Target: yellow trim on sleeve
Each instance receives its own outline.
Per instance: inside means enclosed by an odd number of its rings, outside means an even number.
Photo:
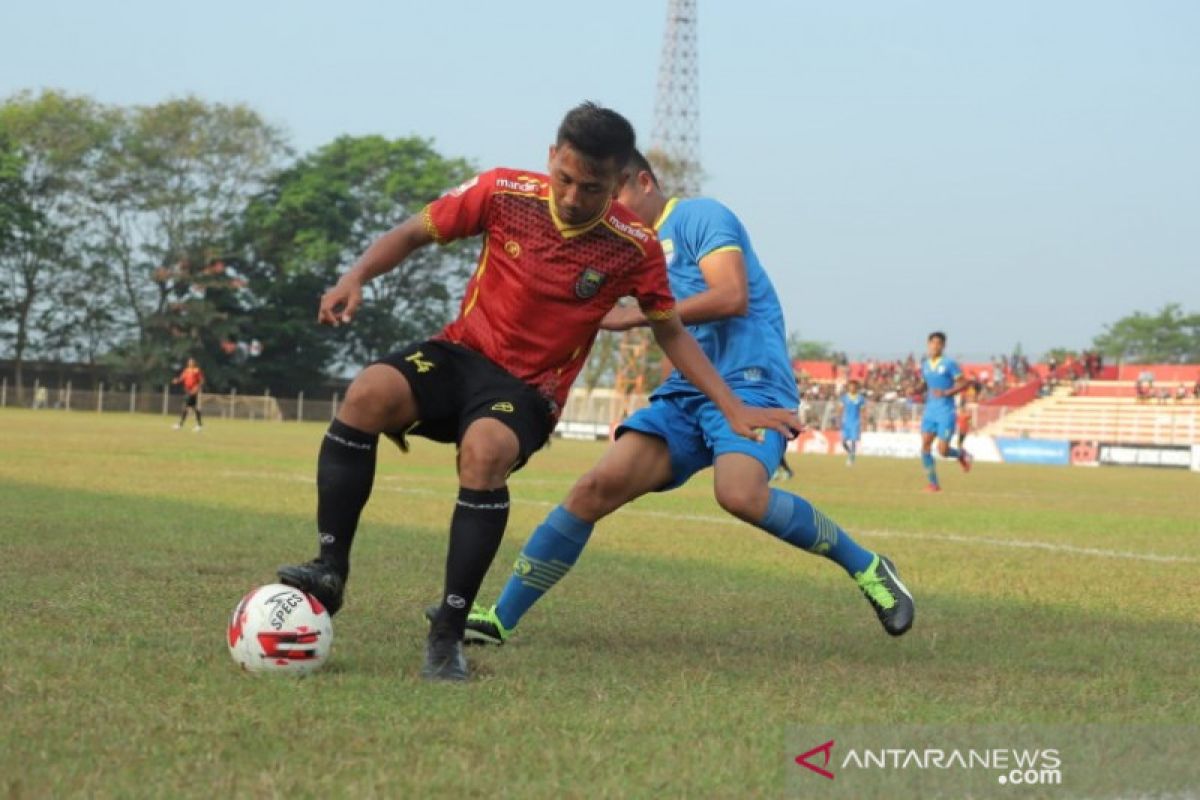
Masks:
[[[675,309],[673,307],[668,309],[656,311],[643,311],[647,318],[653,320],[660,321],[672,318],[675,314]]]
[[[730,251],[735,251],[740,253],[744,252],[742,247],[739,245],[731,245],[721,246],[707,252],[700,256],[701,259],[713,254]]]
[[[444,245],[445,241],[432,218],[431,209],[431,204],[427,204],[422,211],[422,215],[424,226],[426,231],[436,243]]]

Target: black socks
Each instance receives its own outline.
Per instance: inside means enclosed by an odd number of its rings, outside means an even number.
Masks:
[[[378,434],[368,434],[334,419],[326,433],[319,453],[317,474],[318,496],[317,522],[321,560],[338,570],[344,578],[348,573],[350,550],[361,512],[371,494],[376,463]]]
[[[461,638],[465,628],[466,620],[481,584],[496,554],[506,527],[510,504],[507,486],[492,490],[475,490],[460,488],[457,502],[451,521],[450,542],[447,556],[445,585],[441,603],[430,633],[431,638]]]

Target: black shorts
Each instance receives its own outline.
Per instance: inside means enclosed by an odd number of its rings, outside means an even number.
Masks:
[[[194,393],[186,395],[185,403],[185,407],[192,408],[197,408],[197,402],[198,394]]]
[[[517,378],[478,352],[449,342],[428,340],[414,344],[374,362],[394,366],[409,382],[418,406],[419,420],[407,430],[387,433],[403,448],[405,435],[416,435],[438,442],[459,444],[468,426],[477,419],[492,418],[502,422],[516,434],[519,445],[519,456],[513,471],[521,468],[533,453],[545,445],[554,427],[551,403],[533,387]]]

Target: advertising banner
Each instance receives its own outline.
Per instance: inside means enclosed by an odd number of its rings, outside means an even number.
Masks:
[[[1104,465],[1164,467],[1186,469],[1192,466],[1194,459],[1193,446],[1107,444],[1101,443],[1099,454],[1099,464]]]
[[[839,432],[833,431],[806,430],[788,444],[787,451],[792,452],[797,452],[805,454],[834,454],[843,452],[841,446],[841,436]]]
[[[1066,465],[1071,463],[1071,444],[1064,440],[1052,440],[1017,438],[997,437],[996,441],[1002,460],[1008,463]]]
[[[1099,443],[1094,441],[1077,441],[1071,443],[1070,463],[1074,466],[1090,466],[1094,467],[1099,465]]]

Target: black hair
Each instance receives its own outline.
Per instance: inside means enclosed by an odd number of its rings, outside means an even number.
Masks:
[[[946,333],[939,331],[935,331],[930,333],[927,340],[931,340],[935,338],[939,339],[942,343],[944,345],[946,341]]]
[[[628,162],[635,147],[636,139],[634,129],[627,119],[615,111],[586,100],[568,112],[558,128],[556,146],[569,145],[590,161],[603,162],[611,159],[620,169]]]
[[[652,165],[642,152],[635,147],[632,152],[626,166],[630,171],[629,179],[634,180],[639,172],[644,171],[649,174],[655,186],[659,186],[659,182]]]

